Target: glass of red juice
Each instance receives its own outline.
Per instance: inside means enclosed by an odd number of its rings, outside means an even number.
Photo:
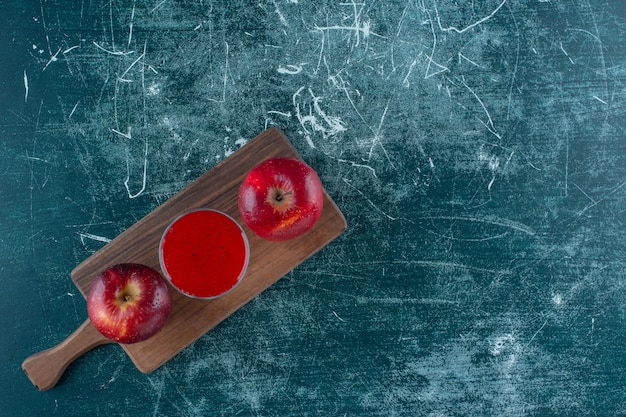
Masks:
[[[192,298],[211,299],[224,295],[236,287],[246,273],[250,255],[249,243],[246,234],[239,224],[229,215],[214,209],[198,209],[186,213],[173,220],[165,231],[161,239],[159,249],[159,259],[163,274],[178,291]]]

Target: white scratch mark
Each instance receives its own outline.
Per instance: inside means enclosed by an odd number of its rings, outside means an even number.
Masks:
[[[464,80],[461,80],[461,83],[467,88],[480,104],[487,117],[488,122],[486,123],[480,119],[478,119],[490,132],[500,139],[501,139],[501,135],[496,132],[491,116],[484,103],[481,99],[472,88],[467,85]]]
[[[395,167],[389,156],[387,151],[383,144],[380,141],[380,132],[389,106],[390,100],[388,100],[381,116],[377,130],[374,130],[367,122],[356,106],[346,86],[346,83],[340,75],[329,78],[336,85],[338,89],[343,91],[355,112],[363,123],[373,134],[372,144],[370,148],[368,159],[367,161],[371,160],[374,148],[378,143],[383,151],[388,161],[392,167]],[[357,89],[357,93],[360,97],[360,94]]]
[[[302,64],[298,65],[292,65],[280,66],[277,70],[278,73],[283,74],[294,75],[300,73],[303,69],[303,65],[305,65],[306,64]]]
[[[183,160],[185,161],[189,160],[188,159],[191,155],[193,149],[200,139],[196,139],[191,145],[189,149],[185,154],[183,157]],[[228,156],[227,154],[226,156]]]
[[[60,52],[61,52],[61,48],[59,48],[55,54],[51,56],[50,60],[47,62],[42,71],[45,71],[48,66],[53,62],[57,61],[58,59],[57,57]]]
[[[604,100],[602,99],[597,96],[594,95],[593,98],[602,103],[606,105],[607,104],[609,104]]]
[[[380,140],[381,136],[380,131],[381,133],[383,123],[387,113],[389,107],[390,99],[389,99],[386,104],[385,108],[382,114],[376,131],[375,132],[370,128],[374,135],[368,156],[368,161],[371,160],[373,153],[374,148],[378,143],[383,151],[387,159],[391,166],[395,168],[395,166],[391,160],[388,154],[386,149]]]
[[[28,79],[26,71],[24,69],[23,81],[24,79],[24,85],[25,91],[24,100],[26,103],[28,99],[29,89]]]
[[[479,218],[475,217],[453,216],[434,216],[427,219],[434,220],[463,221],[474,222],[489,224],[510,228],[521,232],[531,236],[535,236],[536,232],[529,227],[521,223],[507,219],[492,217]]]
[[[136,52],[134,51],[129,51],[125,52],[121,51],[112,51],[105,48],[101,46],[97,43],[94,40],[93,44],[99,49],[103,51],[112,55],[121,56],[127,56],[132,54]]]
[[[130,199],[136,198],[144,192],[146,188],[147,166],[148,143],[146,139],[145,145],[144,160],[143,172],[142,187],[137,193],[133,194],[131,193],[128,185],[130,178],[130,168],[128,158],[127,161],[127,176],[124,182],[124,185],[127,191],[128,195]]]
[[[111,128],[111,131],[125,138],[130,140],[132,138],[131,134],[132,128],[132,126],[129,126],[128,129],[127,133],[122,133],[121,131]]]
[[[115,49],[115,33],[114,28],[113,7],[113,0],[109,0],[109,16],[110,32],[111,44],[114,51]]]
[[[346,320],[345,320],[338,315],[338,314],[334,311],[332,312],[335,317],[342,322],[346,322]]]
[[[520,53],[520,31],[515,16],[509,6],[509,12],[511,16],[515,26],[516,39],[517,43],[516,51],[516,55],[514,67],[510,82],[508,98],[507,115],[507,120],[509,120],[510,116],[512,96],[512,92],[516,77],[518,69]],[[521,93],[518,87],[518,91]]]
[[[295,108],[296,116],[305,134],[305,137],[310,147],[314,149],[316,148],[310,136],[310,133],[306,126],[307,122],[310,125],[314,132],[321,132],[325,139],[346,130],[344,123],[339,117],[330,116],[326,114],[319,104],[323,97],[315,96],[311,88],[307,88],[313,100],[313,108],[317,116],[315,115],[309,110],[309,115],[303,115],[300,108],[300,104],[297,100],[305,87],[301,87],[296,91],[292,97],[292,102]],[[318,116],[326,123],[327,127],[319,121]]]
[[[46,36],[47,47],[49,54],[52,55],[52,53],[48,31],[44,10],[44,2],[40,0],[40,6],[42,23],[45,34],[46,33],[45,38]],[[34,17],[35,21],[39,21],[35,18]]]
[[[380,298],[360,296],[353,296],[358,304],[365,304],[378,303],[390,305],[401,305],[408,304],[431,305],[458,305],[458,301],[441,299],[417,298],[408,298],[386,297],[380,297]],[[403,338],[403,340],[410,340],[410,338]]]
[[[85,240],[83,239],[90,239],[95,241],[107,243],[111,241],[111,239],[101,236],[89,233],[79,233],[80,239],[82,244],[85,245]]]
[[[80,48],[80,45],[77,45],[73,46],[64,50],[64,51],[61,53],[66,54],[70,52],[75,49]]]
[[[164,377],[159,378],[161,379],[147,377],[148,381],[152,387],[156,394],[156,398],[154,402],[154,406],[153,410],[152,417],[156,417],[160,415],[159,410],[160,404],[164,389],[165,385]]]
[[[399,218],[391,216],[382,210],[378,207],[361,191],[351,184],[351,183],[348,179],[344,178],[342,180],[350,187],[359,193],[371,206],[383,215],[389,219],[393,221],[397,220]]]
[[[560,48],[561,50],[569,60],[572,63],[570,64],[574,64],[574,62],[567,52],[566,52],[562,43],[561,41],[560,43]]]
[[[127,45],[130,46],[131,44],[133,34],[133,30],[135,13],[135,1],[133,1],[133,6],[132,8],[130,21],[129,26],[129,34],[128,41]]]
[[[569,134],[566,133],[566,148],[565,163],[564,184],[564,188],[565,196],[568,196],[569,188],[569,165],[570,161],[569,154]],[[583,194],[585,194],[584,191]]]
[[[351,262],[350,265],[399,265],[404,266],[421,265],[439,269],[458,269],[472,271],[489,274],[502,275],[510,275],[514,273],[510,270],[504,269],[499,270],[482,268],[460,263],[432,260],[413,260],[410,259],[406,260],[400,260],[384,261],[378,260],[355,262]]]
[[[503,173],[505,169],[508,165],[515,153],[515,151],[511,151],[510,155],[509,156],[505,162],[505,163],[502,169],[502,171]]]
[[[374,177],[378,179],[375,169],[368,165],[356,163],[356,162],[351,161],[343,159],[337,159],[337,161],[343,163],[348,163],[352,165],[350,166],[356,167],[365,168],[371,171]]]
[[[573,182],[569,182],[572,184],[587,198],[593,203],[597,203],[596,200],[595,200],[590,196],[579,186],[575,183]]]
[[[591,320],[591,328],[590,333],[593,333],[595,328],[595,318],[592,317]]]
[[[306,87],[302,86],[293,94],[292,98],[292,102],[296,112],[296,116],[300,124],[303,129],[308,143],[311,148],[315,149],[315,146],[310,138],[310,134],[305,125],[306,122],[312,123],[313,120],[316,120],[310,116],[302,116],[300,110],[300,104],[296,101],[302,91]]]
[[[74,106],[69,115],[68,118],[71,119],[77,108],[80,102],[79,100]]]
[[[421,51],[420,53],[417,58],[416,58],[412,61],[403,80],[403,84],[405,87],[409,87],[410,83],[409,83],[408,79],[411,74],[414,67],[417,63],[417,59],[418,58],[422,55]]]
[[[42,162],[47,163],[48,163],[49,165],[50,161],[42,158],[30,156],[26,156],[25,159],[29,160]]]
[[[427,79],[444,72],[449,71],[448,68],[434,61],[433,58],[436,50],[437,40],[436,34],[434,28],[434,24],[430,16],[430,12],[428,12],[430,25],[431,27],[431,31],[433,38],[433,43],[430,56],[428,58],[428,62],[424,78]],[[432,73],[430,72],[431,64],[435,64],[439,69],[439,70]]]
[[[365,36],[369,36],[370,32],[369,31],[369,24],[364,24],[357,26],[342,26],[338,25],[321,27],[319,26],[315,26],[315,30],[321,32],[335,30],[346,31],[346,30],[350,31],[354,31],[358,33],[362,32]]]
[[[440,16],[438,11],[436,1],[434,4],[437,17],[437,22],[440,30],[446,32],[455,32],[460,34],[465,32],[483,23],[493,17],[503,6],[506,2],[506,0],[503,0],[490,14],[471,24],[462,29],[458,29],[457,27],[451,26],[444,28],[441,23]]]
[[[461,62],[461,59],[463,59],[473,65],[479,68],[481,68],[481,65],[480,65],[467,57],[460,52],[458,53],[459,63]]]
[[[286,27],[289,27],[289,25],[285,17],[282,13],[278,6],[278,5],[275,0],[271,1],[273,2],[275,9],[276,13],[278,14],[280,22]]]
[[[289,118],[292,116],[290,112],[286,112],[272,111],[267,111],[268,114],[275,114]]]
[[[548,321],[547,319],[542,325],[533,335],[526,345],[526,347],[528,347],[534,339],[541,331],[546,325]]]
[[[225,54],[224,73],[223,77],[222,98],[219,100],[211,98],[208,98],[208,100],[217,103],[225,103],[226,99],[226,87],[228,79],[229,65],[229,47],[228,43],[225,42]]]
[[[144,127],[147,126],[147,121],[145,116],[146,114],[146,102],[147,98],[145,82],[145,65],[142,65],[140,70],[141,80],[141,87],[143,92],[143,96],[142,98],[143,103]],[[143,52],[142,54],[145,58],[146,54],[147,44],[147,39],[144,43]],[[147,147],[147,142],[146,145]]]
[[[625,186],[626,186],[626,182],[625,182],[623,183],[622,183],[617,186],[606,195],[601,198],[597,200],[592,200],[593,202],[589,204],[580,211],[577,215],[577,218],[581,216],[586,212],[608,198],[615,193]]]
[[[123,80],[123,78],[137,63],[138,62],[145,57],[145,53],[147,40],[146,43],[144,45],[144,51],[138,58],[134,60],[126,70],[119,76],[120,80]]]
[[[337,117],[327,115],[322,109],[319,103],[322,101],[323,97],[314,95],[313,91],[309,88],[308,90],[313,100],[313,106],[317,114],[327,123],[330,128],[328,132],[331,136],[339,132],[346,130],[341,119]]]
[[[159,2],[151,11],[152,12],[154,12],[164,4],[167,0],[163,0]]]
[[[324,32],[320,32],[321,36],[321,40],[320,51],[318,57],[317,65],[315,71],[314,69],[314,73],[316,76],[318,72],[321,65],[322,59],[326,64],[326,59],[324,55],[325,45],[326,36]]]
[[[319,32],[334,31],[354,31],[356,37],[355,46],[358,46],[360,42],[360,35],[362,34],[365,39],[369,38],[370,36],[374,36],[383,39],[387,39],[387,37],[378,34],[370,30],[370,22],[361,22],[355,21],[354,26],[343,26],[339,25],[327,26],[315,26],[314,30]]]
[[[601,44],[602,43],[600,38],[596,35],[586,30],[577,28],[569,28],[565,30],[571,31],[575,31],[584,33],[592,37],[596,40]]]

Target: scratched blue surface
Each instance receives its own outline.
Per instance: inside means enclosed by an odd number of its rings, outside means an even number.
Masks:
[[[0,354],[0,415],[22,416],[142,415],[146,416],[325,415],[436,416],[625,415],[626,216],[626,5],[623,1],[558,0],[457,2],[437,0],[316,2],[303,1],[43,0],[4,2],[1,7],[0,122]],[[346,233],[154,373],[141,375],[118,346],[103,346],[76,360],[53,390],[38,393],[19,368],[26,356],[59,343],[86,318],[85,302],[69,279],[70,269],[264,129],[279,126],[314,169],[349,220]]]

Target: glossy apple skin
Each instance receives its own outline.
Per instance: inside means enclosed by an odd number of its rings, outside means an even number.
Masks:
[[[88,316],[96,328],[106,337],[119,343],[129,344],[144,340],[152,336],[160,330],[166,322],[171,309],[172,301],[169,288],[161,274],[155,270],[145,265],[125,263],[114,265],[101,272],[92,282],[87,299]]]
[[[255,233],[265,239],[273,241],[282,241],[292,239],[303,234],[311,229],[322,213],[324,196],[322,184],[316,172],[309,166],[301,160],[291,158],[278,157],[265,160],[248,172],[239,189],[238,203],[240,214],[247,226]]]

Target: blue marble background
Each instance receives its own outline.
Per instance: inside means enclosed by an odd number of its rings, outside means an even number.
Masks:
[[[0,13],[4,29],[0,41],[0,283],[1,369],[0,410],[13,416],[290,416],[484,416],[625,415],[626,283],[625,271],[626,122],[626,6],[619,0],[488,0],[322,1],[42,0],[5,2]],[[68,277],[72,268],[263,130],[275,126],[283,130],[306,161],[313,166],[349,221],[346,233],[154,373],[141,375],[118,346],[103,346],[76,360],[53,391],[38,393],[19,368],[26,356],[60,342],[86,318],[85,302]]]

